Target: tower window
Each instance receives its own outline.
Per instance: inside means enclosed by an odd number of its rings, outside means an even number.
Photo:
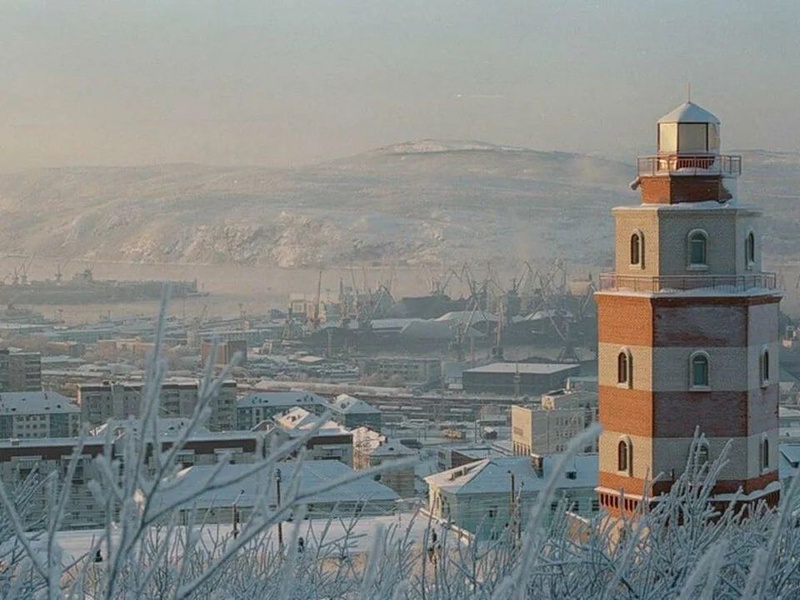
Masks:
[[[618,470],[628,472],[630,465],[630,454],[632,454],[629,448],[629,444],[624,440],[620,440],[618,444]]]
[[[747,268],[751,268],[755,262],[755,237],[753,232],[749,232],[747,236],[745,242],[745,263]]]
[[[628,363],[627,356],[625,352],[620,352],[618,356],[618,383],[626,383],[628,378]]]
[[[618,385],[631,388],[633,380],[633,357],[629,350],[626,349],[619,352],[617,359],[617,381]]]
[[[630,242],[630,262],[631,266],[644,267],[644,237],[642,233],[638,231],[632,234]]]
[[[770,464],[769,457],[769,442],[766,438],[762,440],[761,449],[761,466],[762,470],[768,469]]]
[[[760,355],[759,365],[760,379],[762,386],[764,386],[768,384],[770,377],[770,357],[768,349],[764,348]]]
[[[706,233],[701,230],[693,230],[689,236],[689,267],[707,266],[707,250],[708,238]]]
[[[694,353],[690,360],[690,386],[693,388],[707,388],[709,385],[709,361],[708,356],[704,353]]]

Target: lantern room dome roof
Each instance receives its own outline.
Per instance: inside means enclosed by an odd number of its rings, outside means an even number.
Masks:
[[[657,124],[674,123],[708,123],[719,124],[720,122],[716,116],[694,103],[687,101],[659,119]]]

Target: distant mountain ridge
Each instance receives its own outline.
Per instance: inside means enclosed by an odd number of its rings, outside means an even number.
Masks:
[[[185,262],[263,264],[291,267],[379,262],[394,264],[439,264],[470,260],[510,261],[563,259],[580,264],[607,264],[611,258],[612,206],[637,202],[639,197],[626,187],[635,174],[634,165],[584,155],[501,146],[475,141],[418,140],[380,148],[356,156],[293,169],[253,167],[218,167],[188,164],[136,167],[92,167],[30,170],[0,176],[0,252],[150,262]],[[779,256],[798,256],[796,228],[800,187],[800,154],[743,151],[745,172],[740,182],[740,196],[763,206],[768,233],[766,252]]]

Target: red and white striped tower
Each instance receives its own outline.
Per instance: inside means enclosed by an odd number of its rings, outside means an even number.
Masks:
[[[598,307],[599,369],[599,414],[603,430],[599,446],[599,500],[606,511],[614,516],[636,510],[644,495],[653,499],[668,490],[685,468],[696,427],[708,438],[698,457],[712,460],[731,439],[729,461],[716,485],[714,498],[723,504],[740,488],[746,502],[762,499],[774,505],[779,500],[778,459],[778,322],[780,295],[774,274],[762,272],[758,210],[737,203],[736,180],[741,171],[741,157],[719,154],[719,121],[714,115],[688,101],[658,121],[658,155],[638,158],[638,176],[631,188],[641,190],[642,204],[614,208],[616,224],[616,272],[603,275],[596,298]],[[659,474],[662,480],[650,483]]]

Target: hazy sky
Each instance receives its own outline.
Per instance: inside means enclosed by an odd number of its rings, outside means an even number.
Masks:
[[[221,164],[291,165],[343,156],[397,142],[422,138],[470,139],[542,149],[602,153],[625,159],[654,146],[655,120],[685,99],[687,81],[692,83],[693,99],[722,118],[723,147],[800,151],[800,1],[662,1],[419,0],[184,0],[76,1],[0,0],[0,170],[72,164],[132,164],[188,161]]]

